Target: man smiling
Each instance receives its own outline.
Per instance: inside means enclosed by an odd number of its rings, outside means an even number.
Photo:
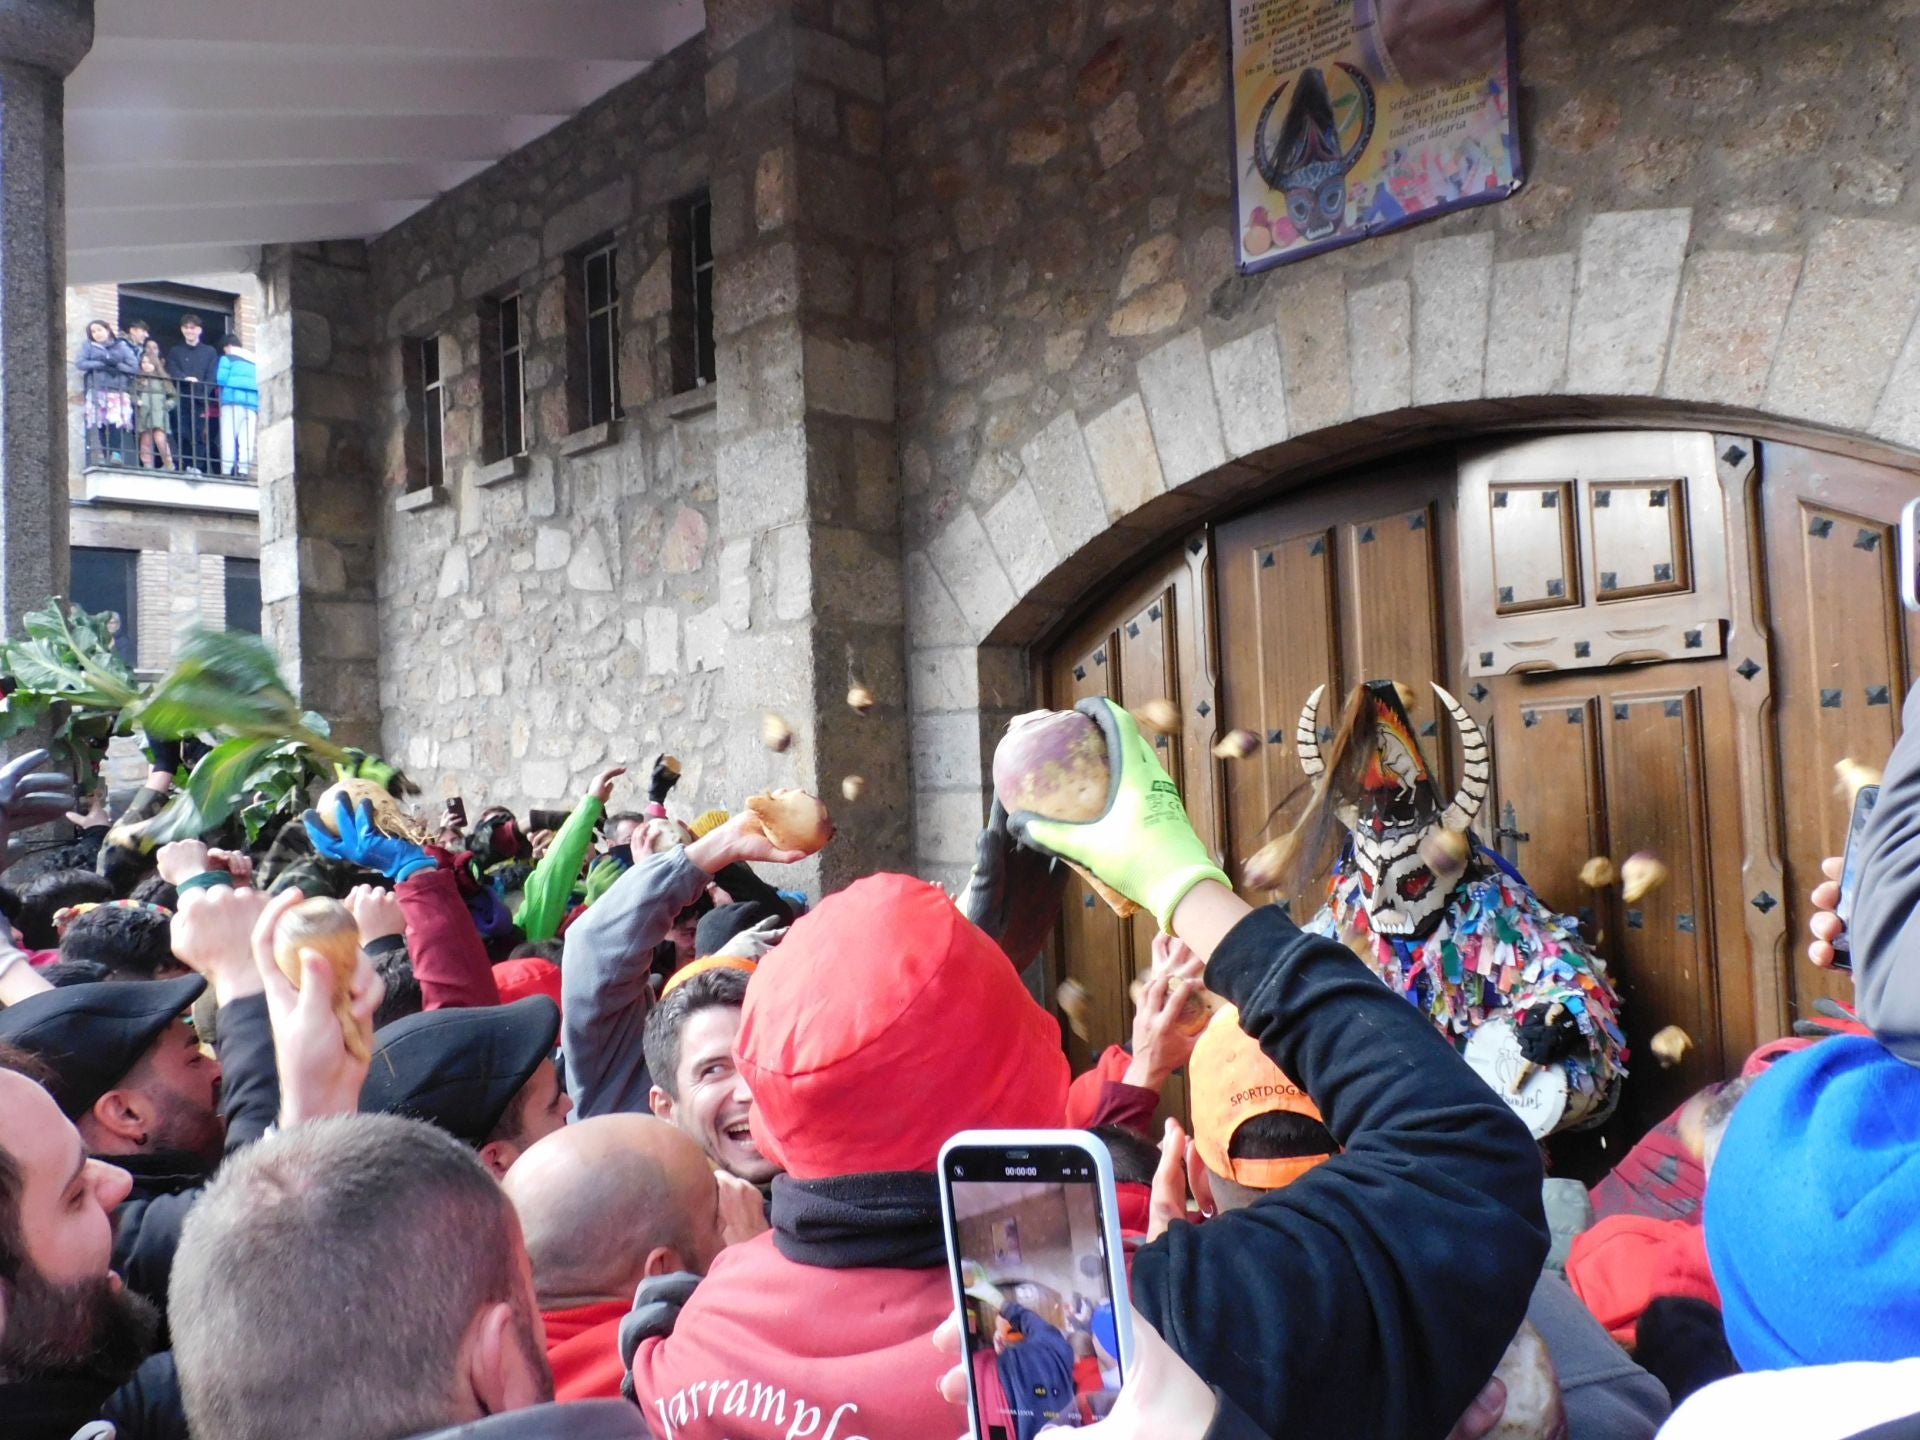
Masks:
[[[733,1054],[749,977],[741,968],[712,968],[678,983],[648,1016],[644,1041],[648,1072],[653,1078],[650,1101],[653,1112],[699,1143],[715,1166],[757,1186],[766,1186],[779,1171],[756,1147],[749,1126],[750,1093],[736,1066]]]

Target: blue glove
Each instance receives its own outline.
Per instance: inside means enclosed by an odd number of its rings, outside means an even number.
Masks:
[[[336,802],[337,835],[326,829],[317,810],[306,811],[303,821],[317,853],[327,858],[341,860],[381,872],[396,884],[423,870],[434,868],[436,862],[415,842],[383,833],[375,825],[371,802],[363,801],[354,808],[343,794]]]

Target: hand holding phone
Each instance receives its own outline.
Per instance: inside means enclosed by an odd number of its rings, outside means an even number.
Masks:
[[[969,1131],[953,1137],[940,1152],[939,1175],[947,1252],[956,1308],[962,1317],[962,1349],[972,1440],[1031,1440],[1050,1423],[1076,1428],[1111,1411],[1133,1361],[1133,1332],[1111,1159],[1103,1143],[1085,1131]]]
[[[1842,928],[1832,941],[1835,968],[1851,969],[1849,928],[1858,893],[1859,876],[1865,857],[1863,838],[1880,793],[1879,784],[1862,785],[1855,798],[1849,829],[1835,912]]]

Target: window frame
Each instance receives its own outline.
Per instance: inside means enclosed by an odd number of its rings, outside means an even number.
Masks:
[[[527,455],[530,449],[525,376],[529,340],[526,332],[527,314],[523,290],[516,288],[485,299],[480,308],[482,379],[482,453],[487,464]],[[514,319],[513,344],[507,344],[506,321],[510,313]]]
[[[619,239],[610,237],[577,251],[571,269],[576,305],[569,308],[578,315],[578,335],[575,349],[578,367],[572,428],[577,431],[623,419],[620,376],[621,298],[619,287]],[[599,303],[595,303],[594,265],[604,264]],[[596,344],[595,325],[604,325],[604,343]]]
[[[445,375],[441,362],[441,337],[436,334],[428,336],[409,336],[403,343],[403,367],[407,401],[406,432],[407,491],[414,492],[445,487]]]
[[[103,613],[119,613],[122,629],[114,638],[114,649],[131,669],[139,669],[140,579],[139,575],[141,550],[119,546],[72,545],[69,550],[69,602],[90,613],[102,613],[76,592],[80,588],[74,583],[73,560],[81,555],[110,557],[123,571],[126,602],[124,611],[113,611],[109,608]]]
[[[717,351],[713,311],[714,259],[712,241],[712,204],[710,192],[703,190],[683,198],[673,206],[670,233],[672,251],[673,303],[671,319],[671,363],[674,394],[683,394],[706,388],[717,381]]]

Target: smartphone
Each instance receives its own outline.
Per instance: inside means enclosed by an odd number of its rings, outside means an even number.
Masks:
[[[971,1436],[976,1440],[1019,1440],[1054,1422],[1075,1428],[1107,1415],[1134,1360],[1130,1305],[1111,1156],[1097,1136],[1072,1130],[988,1131],[966,1131],[947,1141],[938,1159],[947,1256],[956,1306],[961,1314]]]
[[[448,821],[458,827],[464,829],[467,823],[467,813],[463,797],[457,795],[448,798],[445,804],[445,811]]]
[[[1850,926],[1858,889],[1859,871],[1864,862],[1864,834],[1880,793],[1879,784],[1862,785],[1855,798],[1844,855],[1839,898],[1835,912],[1844,926]],[[1851,969],[1849,954],[1850,941],[1844,929],[1833,945],[1837,953],[1835,968]]]
[[[1900,586],[1902,602],[1908,611],[1920,611],[1920,564],[1920,497],[1908,502],[1903,509],[1897,538]]]

